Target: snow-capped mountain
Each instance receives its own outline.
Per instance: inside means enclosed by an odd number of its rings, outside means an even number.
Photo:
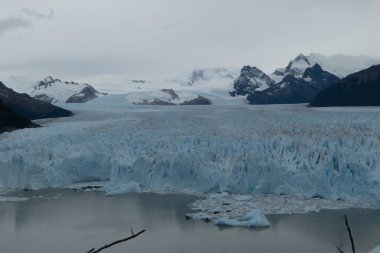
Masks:
[[[35,85],[30,93],[30,95],[40,100],[53,103],[61,102],[74,101],[86,102],[91,99],[104,95],[95,90],[92,86],[86,83],[80,84],[72,81],[70,82],[67,81],[63,82],[59,79],[55,79],[49,76]],[[73,97],[81,98],[79,99],[71,98]]]
[[[215,68],[205,68],[195,69],[187,72],[176,74],[171,76],[134,78],[123,76],[104,75],[81,79],[80,81],[90,83],[98,90],[102,92],[106,92],[110,94],[126,94],[125,99],[128,104],[165,105],[178,105],[190,101],[202,103],[207,100],[199,100],[198,96],[206,98],[217,104],[223,103],[228,104],[241,104],[246,103],[244,99],[231,97],[229,94],[233,86],[233,82],[239,75],[240,69],[231,67],[219,67]],[[172,90],[178,96],[174,100],[171,95],[166,91]]]
[[[300,54],[294,60],[290,61],[286,68],[278,69],[275,72],[269,76],[260,70],[254,67],[245,66],[242,70],[239,78],[234,81],[234,88],[230,95],[234,96],[238,95],[243,96],[248,95],[247,98],[250,104],[269,104],[308,103],[317,94],[323,89],[332,84],[339,81],[339,78],[333,74],[325,70],[317,63],[312,63],[307,56]]]
[[[302,54],[298,55],[294,60],[291,60],[286,68],[280,68],[275,70],[270,76],[274,81],[279,82],[287,75],[290,74],[296,77],[301,77],[306,69],[315,65],[315,64],[319,64],[324,70],[329,72],[341,78],[374,65],[380,64],[380,59],[373,58],[365,56],[355,56],[339,55],[325,56],[321,54],[313,53],[307,56]]]
[[[303,74],[306,69],[310,67],[315,64],[311,64],[307,57],[302,54],[299,54],[294,60],[290,61],[287,67],[285,68],[276,69],[274,73],[270,75],[271,78],[277,82],[279,82],[287,75],[292,75],[296,77],[302,77]]]
[[[111,94],[123,94],[137,92],[147,92],[160,91],[163,89],[167,89],[193,91],[198,90],[198,91],[209,90],[225,90],[227,95],[229,89],[231,89],[233,81],[239,76],[240,70],[239,68],[231,68],[220,67],[216,68],[207,68],[197,69],[182,73],[178,73],[170,76],[150,77],[139,77],[133,78],[125,76],[108,75],[97,76],[79,79],[82,82],[87,83],[91,83],[93,87],[99,91]]]
[[[237,72],[238,71],[224,68],[211,68],[209,69],[197,69],[192,71],[188,76],[187,80],[181,81],[182,84],[195,85],[202,85],[202,83],[206,83],[208,82],[225,80],[228,82],[237,78]]]
[[[274,85],[275,81],[273,80],[262,71],[256,67],[244,66],[241,71],[240,75],[234,82],[233,87],[234,89],[231,93],[232,96],[242,96],[253,93],[255,91],[262,91],[267,89]]]
[[[324,56],[320,54],[311,54],[307,56],[300,54],[295,59],[291,60],[285,68],[278,68],[272,74],[268,76],[258,69],[244,67],[241,76],[234,82],[234,89],[230,95],[248,95],[247,99],[251,104],[294,103],[307,103],[322,90],[328,86],[339,81],[340,78],[352,73],[366,68],[380,62],[380,59],[378,59],[362,56],[348,56],[342,55]]]
[[[309,102],[322,90],[330,85],[339,81],[340,79],[334,75],[322,69],[319,64],[316,64],[312,67],[310,67],[305,70],[301,77],[291,74],[287,74],[282,80],[271,87],[263,91],[257,91],[249,94],[247,98],[251,104],[282,104],[305,103]]]

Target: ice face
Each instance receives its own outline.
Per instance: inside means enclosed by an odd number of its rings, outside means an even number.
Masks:
[[[303,105],[283,106],[224,106],[220,105],[183,107],[117,106],[104,103],[113,100],[109,97],[82,107],[72,108],[76,114],[73,118],[42,121],[43,128],[22,130],[0,136],[0,187],[19,188],[29,188],[60,187],[75,183],[90,181],[108,181],[109,186],[129,186],[130,181],[143,189],[153,191],[202,192],[265,193],[361,201],[376,204],[380,204],[380,163],[380,108],[317,109],[307,108]]]

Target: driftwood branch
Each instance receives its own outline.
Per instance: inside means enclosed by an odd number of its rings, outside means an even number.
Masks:
[[[135,234],[133,232],[132,227],[131,230],[132,235],[126,238],[115,241],[109,244],[107,244],[102,247],[98,249],[93,248],[90,250],[85,253],[98,253],[104,250],[113,246],[127,241],[137,237],[146,231],[145,229]]]
[[[344,253],[344,251],[340,248],[337,246],[335,246],[337,250],[341,253]]]
[[[348,231],[351,244],[352,252],[355,253],[356,253],[354,242],[353,235],[352,237],[352,233],[348,220],[346,213],[344,217],[345,219],[345,223],[347,230]]]
[[[356,253],[354,242],[354,241],[351,228],[349,224],[348,218],[346,214],[344,216],[345,221],[345,225],[347,229],[349,236],[350,241],[352,250],[353,253]],[[337,250],[341,253],[344,253],[344,251],[340,248],[337,246],[335,246]]]

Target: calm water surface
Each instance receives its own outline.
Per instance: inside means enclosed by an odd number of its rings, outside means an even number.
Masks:
[[[187,206],[196,198],[190,196],[176,195],[166,195],[132,194],[114,197],[107,197],[102,193],[92,193],[68,191],[44,191],[40,192],[27,192],[22,195],[37,196],[44,197],[22,202],[6,202],[0,203],[0,253],[84,253],[93,247],[100,247],[106,243],[129,236],[131,226],[135,232],[141,229],[148,229],[140,237],[105,251],[111,253],[123,253],[127,252],[142,253],[220,253],[229,252],[233,253],[246,252],[290,253],[301,252],[317,253],[326,252],[336,252],[334,244],[349,250],[349,246],[342,216],[346,212],[349,216],[358,248],[358,253],[370,251],[374,246],[380,244],[380,210],[372,210],[323,211],[319,213],[269,216],[272,226],[267,229],[223,228],[199,221],[188,221],[184,220],[184,214],[190,211]]]

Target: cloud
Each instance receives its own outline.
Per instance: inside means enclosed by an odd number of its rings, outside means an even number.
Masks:
[[[2,34],[5,32],[22,28],[27,28],[32,26],[32,24],[27,20],[20,18],[8,18],[6,19],[0,19],[0,34]]]
[[[52,9],[51,8],[48,14],[41,13],[35,10],[28,8],[24,8],[20,10],[21,15],[22,14],[26,14],[25,15],[31,18],[39,19],[40,20],[44,19],[46,20],[50,20],[54,18],[54,10]]]

